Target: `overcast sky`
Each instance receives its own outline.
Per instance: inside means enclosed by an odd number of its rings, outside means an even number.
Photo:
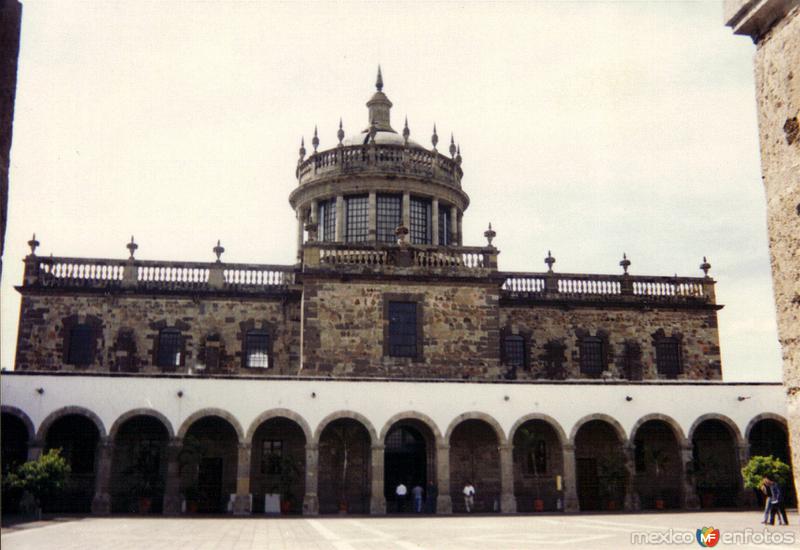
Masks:
[[[125,243],[135,234],[140,259],[211,261],[217,238],[226,247],[224,261],[291,264],[295,256],[295,218],[286,198],[296,184],[294,172],[301,135],[308,144],[316,123],[323,149],[334,145],[340,115],[348,134],[367,126],[366,100],[372,95],[377,63],[381,64],[396,130],[407,114],[413,139],[428,146],[434,121],[445,147],[452,131],[463,152],[464,188],[472,200],[464,218],[464,244],[483,245],[483,231],[491,220],[503,270],[541,271],[548,248],[557,259],[556,272],[617,273],[623,251],[630,256],[632,274],[699,276],[702,256],[708,256],[717,285],[724,379],[779,381],[781,371],[768,258],[764,196],[760,174],[750,40],[723,27],[721,3],[401,3],[304,4],[195,2],[25,2],[24,6],[11,169],[9,218],[2,286],[2,367],[12,367],[20,302],[13,285],[20,284],[27,239],[36,231],[42,255],[126,258]]]

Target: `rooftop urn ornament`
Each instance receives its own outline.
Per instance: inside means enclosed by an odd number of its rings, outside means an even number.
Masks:
[[[135,259],[134,255],[139,246],[135,242],[134,237],[132,234],[130,242],[126,245],[126,247],[129,251],[130,255],[128,259],[130,260],[134,260]]]
[[[31,256],[35,256],[35,253],[36,249],[40,244],[40,243],[36,238],[35,232],[34,234],[33,232],[32,239],[27,242],[27,243],[31,250]]]
[[[315,124],[314,135],[312,139],[312,144],[314,151],[314,153],[316,153],[319,145],[319,141],[317,129],[317,127]]]
[[[626,275],[628,275],[628,269],[631,264],[631,261],[627,259],[626,253],[623,253],[623,258],[619,263],[620,266],[623,267],[624,273]]]
[[[548,272],[550,273],[554,272],[552,267],[553,265],[556,261],[555,257],[552,256],[550,250],[548,250],[548,252],[547,256],[544,260],[544,262],[548,267]]]
[[[433,146],[434,152],[436,149],[436,147],[438,143],[438,138],[436,126],[434,123],[433,129],[433,133],[431,138],[431,142]]]
[[[462,162],[462,159],[460,151],[460,145],[458,145],[456,149],[456,153],[455,160],[456,164],[460,166]]]
[[[708,262],[706,257],[704,255],[703,259],[703,263],[699,266],[702,271],[704,272],[704,276],[708,278],[708,272],[711,268],[711,264]]]
[[[377,91],[381,92],[383,87],[383,81],[380,64],[379,66],[378,64],[378,69],[377,73],[376,84],[375,84]]]
[[[342,119],[340,117],[338,132],[337,131],[338,144],[340,147],[343,146],[343,140],[345,136],[345,133],[343,129]]]
[[[484,233],[484,237],[487,239],[489,248],[490,247],[492,247],[492,242],[496,235],[496,233],[492,228],[491,221],[488,226],[488,228]]]
[[[454,141],[454,137],[452,133],[451,134],[451,142],[449,147],[449,151],[452,159],[453,158],[454,158],[457,151],[457,148]]]
[[[301,145],[299,151],[299,157],[298,164],[302,163],[306,154],[306,150],[304,144],[304,137],[301,137]]]
[[[405,121],[403,130],[402,134],[404,139],[404,145],[407,147],[410,134],[410,130],[409,130],[407,117],[405,117]]]
[[[217,258],[215,263],[221,263],[221,255],[225,252],[225,248],[221,246],[220,240],[218,240],[216,246],[212,249],[215,254]]]

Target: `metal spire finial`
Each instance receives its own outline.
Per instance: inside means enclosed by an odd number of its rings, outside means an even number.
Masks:
[[[628,273],[628,269],[631,264],[630,260],[627,259],[626,253],[623,253],[623,258],[619,263],[620,266],[623,267],[624,273],[626,276]]]
[[[551,255],[551,251],[549,249],[548,252],[547,256],[544,260],[544,262],[548,267],[548,272],[553,272],[553,268],[552,267],[555,262],[556,262],[556,258]]]
[[[215,254],[217,258],[216,262],[221,264],[221,255],[225,252],[225,248],[221,246],[220,240],[218,240],[216,245],[212,250]]]
[[[436,145],[438,144],[438,137],[437,133],[436,124],[434,123],[433,129],[433,133],[431,139],[432,145],[433,143],[433,148],[436,149]]]
[[[35,232],[34,234],[33,232],[32,239],[27,242],[27,243],[31,250],[31,256],[35,256],[35,252],[36,248],[40,245],[40,243],[36,238]]]
[[[383,81],[380,64],[379,66],[378,64],[378,69],[376,83],[376,88],[378,92],[381,92],[383,87]]]
[[[456,149],[456,152],[455,161],[457,165],[461,165],[462,161],[462,159],[460,151],[460,144],[459,144]]]
[[[340,116],[339,127],[337,134],[338,142],[339,140],[339,145],[342,146],[343,144],[343,139],[345,135],[343,128],[342,120]]]
[[[410,132],[408,125],[407,115],[405,118],[404,128],[402,134],[404,139],[405,145],[407,145],[409,140]]]
[[[705,277],[708,277],[708,272],[711,268],[711,264],[708,262],[706,257],[704,255],[703,259],[703,263],[700,265],[700,269],[704,272]]]
[[[317,127],[315,124],[314,135],[312,139],[312,145],[314,149],[315,154],[316,153],[319,145],[319,141]]]
[[[139,246],[135,243],[133,234],[130,241],[126,246],[130,253],[129,260],[135,260],[134,255]]]
[[[457,149],[455,144],[454,139],[453,133],[451,133],[451,141],[449,149],[450,155],[451,153],[451,158],[454,158]]]
[[[299,159],[298,163],[302,162],[306,154],[306,150],[304,144],[304,137],[301,137],[301,146],[299,150]]]

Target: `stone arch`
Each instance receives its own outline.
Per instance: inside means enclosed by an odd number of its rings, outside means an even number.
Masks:
[[[531,413],[519,418],[514,424],[509,432],[508,439],[509,442],[513,442],[516,434],[517,430],[527,422],[533,420],[539,420],[545,422],[553,429],[557,436],[561,445],[568,443],[566,435],[562,427],[558,421],[551,416],[541,413]]]
[[[788,435],[788,424],[786,418],[775,413],[766,412],[757,415],[750,420],[746,428],[744,436],[745,441],[749,442],[751,438],[751,431],[761,420],[772,420],[780,424],[786,430]]]
[[[0,405],[0,412],[10,414],[20,419],[23,423],[27,431],[29,444],[34,441],[36,434],[33,423],[27,414],[19,408],[6,405]]]
[[[462,413],[452,420],[447,429],[444,438],[445,443],[449,442],[456,427],[463,422],[467,420],[480,420],[486,422],[494,431],[498,439],[498,446],[506,446],[508,442],[504,431],[496,419],[489,414],[477,411]]]
[[[67,406],[56,410],[49,414],[42,422],[37,433],[36,440],[45,441],[49,429],[55,421],[65,416],[74,414],[84,416],[94,423],[98,431],[101,441],[107,437],[107,433],[104,424],[97,414],[83,407],[75,406]]]
[[[372,423],[364,416],[356,412],[348,410],[334,412],[328,415],[319,423],[314,433],[313,439],[308,442],[319,443],[320,437],[325,428],[332,422],[339,419],[347,418],[361,423],[370,435],[371,444],[376,445],[381,444],[376,431]]]
[[[708,420],[717,420],[724,424],[730,431],[734,439],[737,446],[741,446],[746,444],[746,440],[743,439],[740,429],[734,421],[728,417],[728,416],[716,413],[707,413],[697,418],[693,423],[688,434],[687,439],[690,443],[694,438],[697,428],[704,422]]]
[[[151,417],[161,422],[166,430],[169,438],[174,438],[175,436],[174,430],[172,424],[166,416],[156,410],[147,408],[138,408],[129,411],[121,415],[114,423],[109,431],[109,438],[114,439],[122,425],[129,420],[137,416],[146,416]]]
[[[581,427],[589,422],[596,420],[602,421],[610,425],[617,435],[622,445],[624,446],[628,444],[627,434],[621,424],[614,418],[608,415],[600,413],[585,415],[575,423],[571,431],[568,443],[575,444],[575,439]]]
[[[187,417],[181,425],[177,435],[178,439],[183,439],[191,426],[197,421],[205,417],[212,416],[217,416],[227,421],[234,429],[237,435],[239,442],[244,442],[244,432],[238,420],[230,413],[221,409],[215,408],[205,408],[199,410]]]
[[[633,441],[639,429],[648,422],[653,421],[661,421],[668,425],[671,429],[679,445],[683,445],[686,440],[683,430],[679,423],[671,417],[667,415],[659,413],[651,413],[639,418],[631,429],[630,434],[630,440]]]
[[[403,420],[416,420],[427,426],[433,434],[437,444],[445,443],[445,441],[436,423],[428,416],[422,413],[411,411],[406,411],[394,415],[384,423],[384,425],[380,432],[379,441],[383,443],[394,424]]]
[[[266,411],[262,413],[255,419],[251,423],[245,437],[245,442],[252,442],[253,437],[260,426],[265,422],[274,418],[286,418],[296,423],[303,431],[307,443],[311,443],[313,434],[310,427],[304,418],[299,414],[288,409],[280,408],[274,408]]]

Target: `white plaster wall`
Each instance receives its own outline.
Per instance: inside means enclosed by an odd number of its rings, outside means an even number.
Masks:
[[[694,422],[703,415],[711,413],[727,416],[734,422],[743,438],[749,422],[759,414],[770,413],[786,418],[786,409],[782,386],[775,384],[610,384],[604,383],[558,384],[500,384],[362,381],[176,378],[30,375],[3,374],[1,384],[3,405],[17,407],[26,413],[37,430],[48,415],[64,407],[83,407],[92,411],[101,419],[106,434],[121,415],[133,409],[155,409],[169,419],[176,434],[188,416],[203,409],[216,408],[228,412],[237,420],[245,434],[259,415],[271,409],[289,409],[304,418],[313,433],[328,415],[342,411],[353,411],[366,417],[378,435],[391,416],[411,410],[429,416],[443,436],[460,414],[473,412],[483,413],[498,421],[507,439],[515,422],[531,413],[545,414],[555,419],[568,437],[581,419],[589,414],[605,414],[619,422],[629,438],[636,421],[649,414],[657,413],[671,417],[679,424],[687,438]]]

